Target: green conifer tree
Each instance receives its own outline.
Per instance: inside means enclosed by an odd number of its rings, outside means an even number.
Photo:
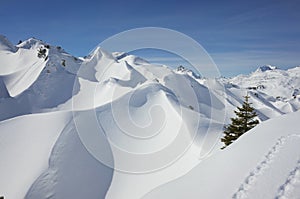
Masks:
[[[237,110],[233,112],[237,115],[236,116],[235,118],[231,118],[231,124],[230,124],[226,126],[225,125],[224,136],[221,140],[225,145],[222,149],[229,145],[235,140],[237,139],[246,132],[256,126],[259,122],[255,117],[257,117],[255,110],[251,105],[251,103],[249,103],[249,98],[251,98],[247,95],[248,96],[244,96],[245,100],[242,105],[242,107],[237,107],[238,110]]]

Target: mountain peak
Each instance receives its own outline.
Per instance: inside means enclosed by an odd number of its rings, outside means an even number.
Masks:
[[[104,57],[108,57],[110,59],[115,60],[115,58],[111,53],[106,51],[100,47],[98,45],[87,57],[86,55],[86,59],[89,60],[95,59],[98,60],[102,59]]]
[[[30,38],[17,45],[17,47],[28,49],[32,48],[34,46],[45,45],[45,43],[41,40],[37,39],[33,37],[31,38]]]
[[[268,65],[263,65],[265,66],[261,66],[255,71],[258,72],[265,72],[266,71],[278,69],[276,66]]]

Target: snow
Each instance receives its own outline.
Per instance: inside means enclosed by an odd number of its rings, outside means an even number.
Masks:
[[[267,65],[263,65],[265,66],[261,66],[255,71],[258,72],[264,72],[270,70],[274,70],[278,68],[275,66]]]
[[[209,158],[203,161],[186,175],[151,191],[144,198],[227,198],[284,198],[283,195],[290,195],[286,198],[297,198],[299,191],[297,188],[299,180],[299,166],[300,152],[299,148],[300,140],[299,123],[300,111],[294,113],[272,119],[259,125],[244,135],[236,142],[231,145],[224,150],[215,154]],[[294,181],[287,180],[292,178]]]
[[[104,198],[111,181],[113,170],[98,162],[86,149],[82,144],[78,136],[74,123],[70,122],[63,130],[53,148],[49,160],[49,166],[35,181],[27,193],[25,198],[36,199],[53,197],[60,198],[89,198],[91,199]]]
[[[108,199],[123,198],[213,198],[248,197],[253,198],[286,197],[293,198],[299,191],[299,140],[298,124],[300,104],[300,66],[284,71],[272,66],[264,66],[252,73],[231,78],[201,78],[188,70],[174,70],[164,65],[152,64],[143,59],[124,52],[108,52],[98,47],[89,55],[84,58],[77,58],[67,53],[60,47],[50,45],[40,40],[31,38],[14,47],[5,37],[0,36],[0,179],[0,194],[12,199],[69,198],[104,198]],[[243,98],[247,93],[251,96],[250,100],[257,111],[260,124],[229,147],[221,151],[222,144],[220,140],[224,124],[229,123],[236,107],[242,104]],[[38,57],[39,49],[46,49],[45,57]]]
[[[54,113],[27,115],[9,120],[4,121],[0,123],[0,144],[1,148],[0,153],[1,160],[0,169],[0,193],[9,198],[23,198],[33,182],[48,166],[48,162],[51,151],[60,133],[71,118],[72,114],[62,112],[60,113]]]
[[[8,51],[12,52],[16,51],[16,50],[15,46],[5,37],[6,36],[0,35],[0,50],[3,51]]]

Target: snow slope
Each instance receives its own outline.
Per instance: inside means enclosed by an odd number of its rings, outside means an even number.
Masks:
[[[85,198],[95,199],[100,198],[104,198],[112,178],[113,170],[110,168],[102,164],[89,153],[81,142],[76,130],[75,123],[72,121],[67,123],[66,127],[62,130],[58,139],[53,147],[49,160],[49,164],[47,169],[44,169],[32,184],[25,197],[24,198],[32,199],[49,198],[72,198],[76,199]],[[109,157],[110,154],[110,149],[104,150]]]
[[[73,114],[61,112],[63,113],[56,113],[28,115],[4,121],[0,123],[0,144],[1,148],[0,153],[1,160],[0,169],[0,194],[5,196],[7,198],[24,198],[24,197],[31,185],[35,180],[48,166],[48,162],[50,155],[50,153],[65,125],[71,120]]]
[[[0,94],[1,98],[0,109],[2,113],[0,116],[0,120],[6,119],[21,115],[37,112],[44,112],[43,109],[55,108],[55,107],[71,98],[76,91],[72,88],[76,79],[76,73],[82,61],[68,54],[61,49],[61,47],[51,46],[39,40],[31,38],[14,47],[15,51],[6,49],[11,49],[12,44],[0,40],[1,46],[5,46],[5,50],[0,50]],[[46,51],[45,57],[38,57],[39,49],[45,49]]]
[[[300,67],[284,71],[271,66],[265,66],[246,76],[210,79],[202,78],[185,69],[175,70],[163,65],[154,65],[141,58],[125,53],[111,53],[99,48],[84,58],[76,58],[66,52],[59,46],[53,46],[39,40],[32,38],[14,47],[5,37],[0,36],[0,178],[0,194],[12,199],[69,198],[105,198],[110,199],[141,198],[152,190],[162,197],[169,194],[164,188],[166,183],[175,184],[186,178],[191,183],[191,187],[198,185],[196,180],[190,179],[190,173],[212,182],[219,177],[208,168],[220,169],[216,172],[225,177],[231,178],[229,170],[223,175],[224,169],[212,164],[219,161],[227,169],[225,161],[229,161],[231,167],[235,157],[241,157],[240,148],[252,158],[241,161],[241,169],[234,169],[238,173],[231,184],[226,185],[230,192],[223,191],[229,197],[233,196],[238,198],[246,195],[257,197],[255,194],[263,193],[260,186],[264,187],[270,182],[269,176],[281,170],[283,160],[289,165],[297,164],[297,152],[290,158],[286,155],[299,144],[298,135],[289,135],[278,131],[286,125],[293,126],[286,121],[299,119],[300,99]],[[241,105],[247,92],[251,97],[251,101],[258,112],[258,119],[263,122],[248,137],[244,136],[236,144],[221,152],[220,138],[224,124],[229,123],[236,107]],[[286,189],[286,184],[290,184],[289,178],[297,179],[298,166],[292,167],[286,166],[270,192],[265,193],[272,196],[290,194]],[[215,196],[198,189],[190,192],[191,196]],[[259,177],[259,187],[247,184],[253,175]],[[270,117],[283,126],[273,133]],[[273,161],[278,163],[261,175],[264,166],[271,165]],[[189,196],[178,188],[178,192],[175,196]],[[264,152],[271,155],[259,161]],[[254,151],[249,143],[258,144]],[[278,117],[284,114],[296,112],[285,117]],[[299,186],[293,182],[291,186]],[[283,180],[284,175],[290,176]]]
[[[237,141],[224,150],[217,153],[205,160],[184,176],[152,191],[142,198],[199,198],[262,198],[299,198],[300,181],[299,168],[300,152],[299,148],[300,144],[300,126],[298,121],[300,117],[300,111],[294,113],[272,119],[254,128],[244,135]]]

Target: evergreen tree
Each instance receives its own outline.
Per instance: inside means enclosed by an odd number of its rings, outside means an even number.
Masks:
[[[254,127],[260,122],[255,118],[257,115],[254,109],[249,102],[249,98],[248,94],[247,96],[244,96],[245,100],[243,103],[242,107],[237,107],[238,110],[234,111],[237,117],[233,118],[231,118],[231,124],[230,124],[226,126],[225,125],[224,136],[221,140],[225,145],[222,149],[229,145],[235,140],[237,139],[246,132],[253,128]]]

